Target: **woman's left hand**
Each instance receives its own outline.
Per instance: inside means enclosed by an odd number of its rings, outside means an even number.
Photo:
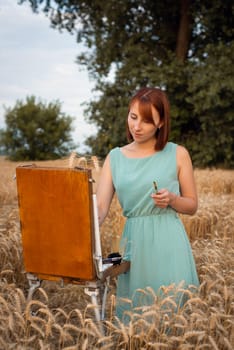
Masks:
[[[153,199],[156,206],[160,208],[166,208],[171,202],[174,198],[175,194],[170,192],[166,189],[161,189],[156,193],[152,193],[151,196]]]

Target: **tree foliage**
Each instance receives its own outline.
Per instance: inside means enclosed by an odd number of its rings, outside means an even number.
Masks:
[[[154,1],[150,0],[112,0],[104,2],[100,0],[21,0],[30,2],[35,11],[44,11],[50,16],[52,25],[56,28],[76,32],[78,42],[83,42],[88,50],[79,55],[77,60],[79,64],[84,64],[96,81],[96,89],[99,93],[99,97],[88,104],[86,115],[88,121],[97,125],[98,132],[95,137],[89,137],[86,142],[95,154],[104,157],[112,147],[126,143],[125,128],[128,100],[135,90],[143,86],[158,86],[166,90],[170,99],[172,123],[171,139],[188,147],[196,166],[220,166],[233,167],[233,112],[232,99],[234,86],[232,78],[233,74],[233,1],[215,0],[211,2],[207,0]],[[114,77],[111,81],[106,79],[110,73]]]
[[[70,134],[72,129],[72,118],[64,115],[61,111],[61,104],[57,101],[52,103],[46,104],[41,101],[37,102],[35,96],[26,97],[26,102],[21,101],[17,101],[15,107],[6,109],[5,117],[6,129],[1,131],[0,138],[0,145],[11,160],[42,160],[58,158],[67,154],[74,145],[72,143]]]

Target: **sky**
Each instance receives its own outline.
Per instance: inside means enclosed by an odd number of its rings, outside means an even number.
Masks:
[[[93,95],[94,81],[90,80],[85,67],[80,67],[75,61],[79,53],[83,51],[81,46],[76,43],[76,37],[65,31],[61,33],[58,30],[51,28],[49,19],[42,13],[38,14],[34,14],[28,4],[18,5],[16,0],[0,0],[0,128],[5,128],[4,118],[5,108],[13,108],[17,100],[25,101],[27,96],[34,96],[45,103],[60,101],[62,105],[62,112],[75,118],[73,125],[75,129],[72,133],[73,141],[79,144],[77,152],[84,152],[88,149],[84,144],[84,140],[90,135],[94,135],[96,130],[94,126],[87,123],[84,118],[83,113],[85,107],[80,104],[90,101]]]

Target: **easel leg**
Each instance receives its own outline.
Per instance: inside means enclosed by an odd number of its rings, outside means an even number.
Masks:
[[[27,276],[28,281],[29,285],[29,289],[27,299],[27,301],[30,301],[32,298],[33,294],[36,289],[40,287],[41,282],[38,278],[38,277],[32,274],[28,273]]]
[[[84,290],[86,294],[90,296],[92,304],[94,305],[94,310],[96,319],[98,322],[101,321],[100,309],[99,308],[97,300],[97,297],[99,293],[99,289],[97,288],[94,289],[86,288]]]
[[[110,277],[107,277],[105,283],[105,284],[102,300],[101,318],[101,320],[104,320],[105,318],[105,312],[106,304],[107,294],[109,289]]]

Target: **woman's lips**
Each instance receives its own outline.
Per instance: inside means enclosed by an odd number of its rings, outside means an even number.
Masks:
[[[137,137],[141,137],[143,135],[139,133],[134,133],[134,136]]]

